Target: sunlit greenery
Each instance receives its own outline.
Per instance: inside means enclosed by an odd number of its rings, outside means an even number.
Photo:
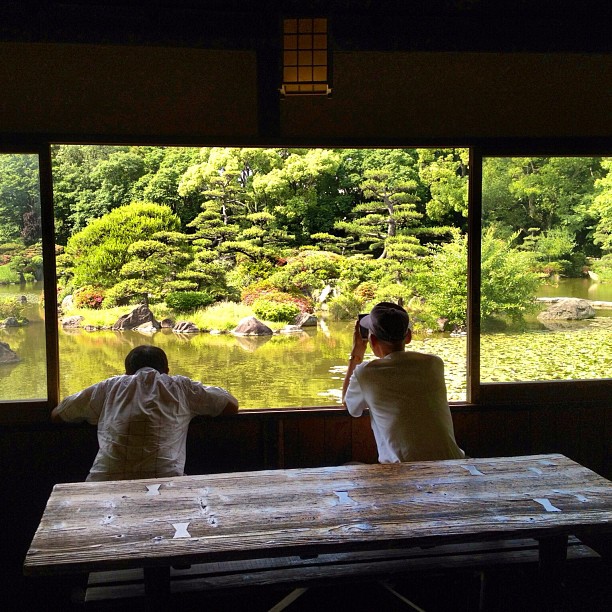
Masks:
[[[92,302],[99,302],[98,291],[105,306],[144,301],[162,303],[166,294],[206,293],[215,301],[239,301],[244,291],[265,281],[285,293],[299,292],[314,303],[322,291],[327,289],[335,316],[348,316],[382,298],[414,305],[416,321],[430,327],[442,319],[452,326],[465,325],[465,264],[454,259],[464,257],[469,170],[467,149],[363,149],[195,148],[59,145],[52,148],[60,297],[87,288]],[[607,253],[611,161],[599,158],[525,158],[484,159],[483,218],[484,228],[495,228],[496,252],[489,268],[483,267],[483,316],[519,316],[528,309],[532,273],[578,275],[589,265],[587,261]],[[37,244],[36,223],[40,224],[36,156],[4,155],[0,165],[0,235],[11,244]],[[5,281],[33,273],[40,261],[13,250],[0,263]],[[352,263],[360,258],[365,266],[363,273]],[[251,297],[275,302],[265,295]]]
[[[60,303],[68,295],[79,308],[64,305],[61,316],[81,315],[92,329],[108,328],[136,304],[147,301],[157,319],[189,320],[202,330],[231,331],[242,318],[255,314],[277,331],[298,312],[314,312],[325,321],[348,321],[380,300],[400,302],[409,310],[416,334],[414,345],[444,356],[451,398],[462,399],[465,392],[465,339],[438,333],[443,330],[461,333],[466,323],[468,150],[464,149],[312,149],[206,147],[202,148],[58,145],[52,147],[54,205]],[[612,280],[612,158],[510,157],[483,160],[483,208],[481,310],[485,332],[500,320],[512,326],[530,314],[539,284],[563,277],[597,276],[603,283]],[[289,369],[288,380],[260,387],[248,406],[278,406],[281,398],[299,405],[337,401],[338,385],[328,383],[340,379],[350,336],[326,335],[322,327],[316,334],[276,335],[263,341],[200,333],[184,338],[166,331],[143,338],[198,353],[194,360],[214,360],[207,351],[220,350],[227,361],[214,367],[235,369],[242,385],[250,376],[269,381],[273,362]],[[523,330],[515,335],[483,336],[481,378],[489,381],[607,376],[608,328],[591,325],[575,333]],[[42,280],[40,204],[37,156],[0,155],[0,285]],[[62,389],[72,389],[89,365],[99,377],[114,372],[123,350],[140,339],[138,335],[62,330]],[[15,383],[23,364],[2,371],[25,393],[38,393],[27,380]],[[20,330],[2,330],[12,347],[30,346]],[[299,346],[326,371],[296,355],[283,357]],[[181,350],[172,349],[186,371],[198,377],[201,371],[181,363]],[[101,369],[94,369],[95,356],[84,355],[98,349]],[[260,360],[244,360],[245,350]],[[520,355],[511,348],[520,344]]]

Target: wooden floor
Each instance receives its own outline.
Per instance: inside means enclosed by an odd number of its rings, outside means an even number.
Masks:
[[[414,579],[409,576],[395,577],[386,584],[426,612],[476,612],[478,608],[479,579],[476,575],[464,574],[449,575],[434,573]],[[379,583],[363,584],[344,584],[338,587],[321,587],[309,589],[287,608],[287,612],[344,612],[381,612],[410,611],[409,607]],[[2,605],[3,612],[58,610],[69,612],[85,611],[142,612],[151,610],[144,604],[128,603],[86,607],[72,603],[66,597],[72,585],[68,582],[48,579],[23,579],[28,587],[19,589],[19,599],[12,601],[3,600]],[[173,612],[204,610],[212,612],[267,612],[292,591],[287,588],[263,587],[241,589],[224,593],[195,593],[173,598],[172,607]],[[599,565],[572,569],[568,574],[565,581],[562,612],[607,612],[612,609],[612,568]],[[536,587],[533,573],[517,568],[491,574],[486,583],[491,612],[539,612],[532,599]],[[2,590],[5,596],[11,591]]]

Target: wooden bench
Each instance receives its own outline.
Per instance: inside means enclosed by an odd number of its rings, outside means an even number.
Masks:
[[[434,547],[320,555],[314,558],[287,557],[240,561],[195,564],[185,569],[171,568],[171,591],[172,595],[203,591],[228,590],[242,587],[269,586],[302,589],[358,580],[379,581],[403,574],[423,572],[481,572],[481,601],[482,603],[483,572],[519,565],[538,567],[538,543],[534,538],[438,546]],[[111,603],[132,598],[145,598],[143,569],[90,572],[83,600],[84,606],[95,607],[105,602]],[[574,536],[568,539],[567,564],[601,561],[601,557]]]

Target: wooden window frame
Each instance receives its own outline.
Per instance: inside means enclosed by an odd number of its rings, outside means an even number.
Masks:
[[[612,147],[609,142],[592,141],[567,143],[563,141],[548,143],[528,142],[514,143],[498,142],[493,146],[489,144],[471,146],[460,143],[443,145],[470,149],[470,174],[468,204],[468,274],[467,397],[465,402],[452,402],[452,408],[461,410],[472,407],[549,405],[560,404],[582,406],[608,402],[612,392],[612,379],[491,383],[482,383],[479,377],[480,355],[480,250],[482,195],[482,162],[484,157],[525,156],[610,156]],[[51,157],[51,145],[61,142],[61,138],[30,143],[0,146],[0,154],[9,153],[37,154],[39,158],[44,289],[45,332],[47,371],[47,400],[0,401],[0,426],[48,423],[50,412],[59,400],[59,345],[57,291]],[[296,408],[264,408],[247,411],[251,415],[265,412],[292,413],[306,411],[343,411],[341,407],[305,407]],[[411,146],[404,143],[351,143],[350,146],[367,148]],[[72,144],[98,144],[97,138],[83,138],[76,141],[71,139]],[[161,144],[154,142],[118,141],[117,144],[150,145]],[[205,146],[200,143],[172,142],[173,146]],[[426,147],[443,146],[439,143],[422,143]],[[317,146],[335,146],[332,142]],[[206,146],[223,146],[216,142]],[[266,146],[260,142],[250,146]],[[283,141],[283,147],[293,145]]]
[[[610,157],[612,153],[612,144],[608,139],[543,141],[533,140],[517,142],[503,140],[494,146],[487,145],[470,149],[470,163],[473,155],[478,166],[478,185],[474,186],[470,180],[469,214],[468,218],[470,226],[468,251],[472,256],[471,264],[468,254],[468,377],[469,387],[468,403],[491,407],[551,405],[581,406],[608,404],[612,393],[612,378],[601,379],[550,380],[506,382],[481,382],[479,377],[480,363],[480,351],[478,337],[480,333],[480,240],[482,228],[482,163],[484,158],[495,157]],[[474,372],[470,371],[470,366],[475,368]],[[470,380],[472,372],[475,378]]]

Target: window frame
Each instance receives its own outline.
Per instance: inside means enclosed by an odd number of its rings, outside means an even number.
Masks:
[[[12,400],[0,402],[0,425],[34,423],[48,420],[51,409],[57,404],[59,397],[59,356],[57,318],[57,285],[55,260],[53,203],[50,146],[48,143],[39,143],[31,145],[0,146],[0,154],[22,154],[37,155],[39,163],[39,183],[41,207],[41,222],[43,269],[43,287],[45,320],[44,324],[45,334],[46,375],[47,398],[43,400]]]
[[[451,402],[451,409],[482,408],[513,405],[518,407],[559,404],[561,397],[563,404],[580,406],[608,401],[612,393],[612,378],[607,379],[482,383],[480,379],[480,300],[481,260],[480,241],[482,226],[482,163],[484,157],[530,156],[612,156],[612,144],[608,139],[562,140],[542,142],[534,139],[519,142],[501,139],[493,144],[489,142],[467,145],[461,142],[406,144],[405,140],[391,143],[309,143],[309,146],[347,146],[369,148],[422,146],[427,147],[449,146],[469,149],[468,236],[468,277],[466,376],[466,401]],[[59,345],[57,288],[51,154],[51,145],[68,143],[60,137],[12,145],[0,144],[0,154],[9,153],[37,154],[39,159],[44,287],[44,298],[47,381],[47,400],[0,401],[0,426],[48,423],[51,410],[59,402]],[[118,139],[115,144],[140,146],[231,146],[232,143],[211,143],[139,141]],[[267,413],[293,413],[307,411],[344,411],[343,407],[323,406],[306,406],[298,408],[264,408],[249,410],[248,414]],[[70,144],[109,144],[108,140],[81,137],[69,140]],[[304,146],[285,138],[280,144],[253,142],[248,146]]]
[[[468,263],[468,275],[472,274],[472,283],[468,288],[468,310],[472,304],[473,310],[468,326],[468,342],[476,345],[477,381],[471,381],[477,386],[476,393],[471,399],[471,403],[483,406],[507,406],[514,405],[523,407],[541,405],[597,405],[607,402],[612,395],[612,378],[590,379],[525,381],[505,382],[480,382],[480,348],[476,333],[480,336],[480,276],[481,268],[480,249],[482,229],[482,165],[484,157],[612,157],[612,142],[606,139],[592,139],[578,140],[570,143],[563,141],[549,141],[539,142],[536,138],[528,141],[514,142],[501,142],[494,146],[475,147],[478,160],[479,185],[470,196],[468,206],[471,235],[468,240],[476,244],[473,248],[477,252],[477,258]],[[470,372],[468,362],[468,378]]]

